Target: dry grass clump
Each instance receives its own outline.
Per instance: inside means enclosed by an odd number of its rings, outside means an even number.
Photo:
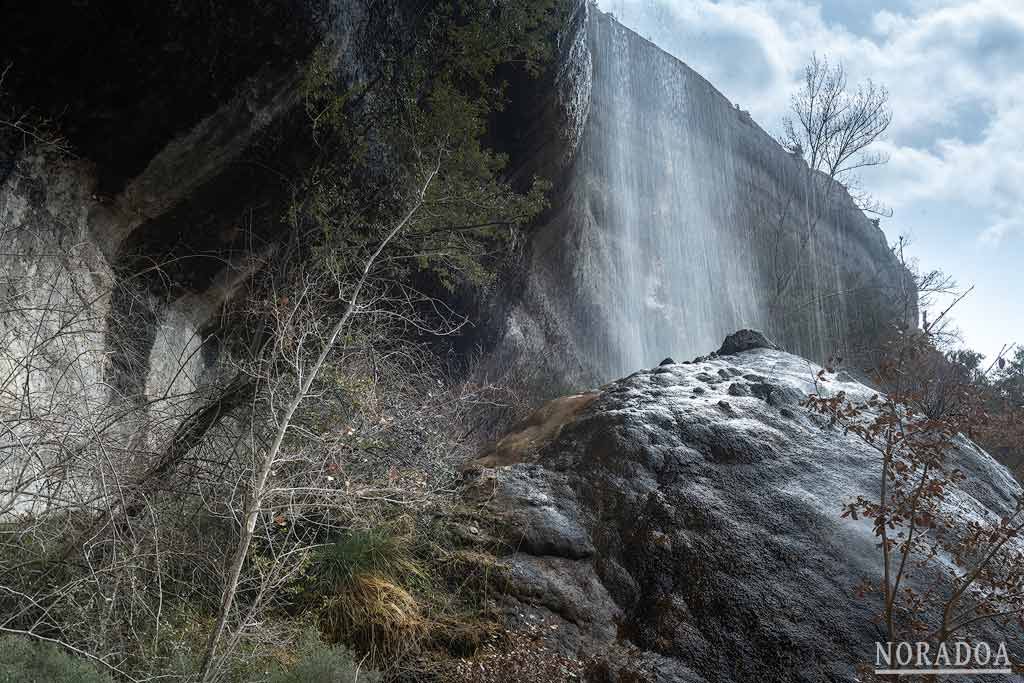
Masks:
[[[409,518],[400,518],[391,523],[370,529],[352,531],[317,552],[308,573],[312,580],[308,593],[320,599],[317,613],[319,626],[328,642],[347,643],[368,654],[371,661],[382,663],[404,657],[417,649],[428,629],[427,607],[417,594],[429,590],[430,578],[417,554],[414,523]]]
[[[357,575],[344,593],[329,597],[320,611],[320,626],[326,637],[333,642],[351,642],[360,650],[368,653],[371,661],[380,662],[401,658],[417,650],[429,626],[419,599],[393,580],[379,574],[368,573]]]
[[[350,531],[335,541],[317,550],[305,572],[302,589],[325,641],[347,645],[366,657],[366,665],[386,672],[389,676],[421,674],[454,657],[474,653],[498,629],[496,617],[486,605],[486,571],[475,565],[458,561],[460,553],[449,547],[453,541],[445,536],[447,530],[404,516],[369,529]]]

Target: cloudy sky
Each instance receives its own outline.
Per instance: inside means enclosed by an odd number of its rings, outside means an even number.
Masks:
[[[889,165],[863,173],[865,188],[893,210],[894,216],[881,222],[891,242],[901,234],[911,238],[910,252],[924,269],[940,268],[975,291],[955,309],[955,321],[968,345],[993,357],[1004,342],[1024,342],[1024,0],[600,0],[600,7],[694,68],[772,133],[776,133],[804,65],[813,51],[843,62],[852,82],[870,78],[888,88],[895,119],[880,149],[892,155]]]

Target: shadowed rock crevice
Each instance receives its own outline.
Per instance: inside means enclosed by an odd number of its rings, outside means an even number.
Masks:
[[[1,42],[0,68],[12,65],[5,85],[25,106],[58,121],[77,153],[99,165],[98,193],[112,197],[170,141],[225,104],[244,80],[303,59],[323,34],[333,10],[326,0],[291,0],[284,2],[249,0],[229,5],[202,3],[155,2],[114,5],[96,2],[59,2],[48,0],[5,6]]]

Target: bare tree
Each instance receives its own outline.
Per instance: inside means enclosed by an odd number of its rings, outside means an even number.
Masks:
[[[792,115],[783,118],[783,132],[780,141],[787,150],[803,157],[811,170],[822,172],[830,179],[849,184],[857,170],[886,163],[888,155],[869,149],[886,131],[892,120],[892,113],[888,103],[888,90],[869,79],[851,90],[843,63],[830,64],[827,58],[814,55],[805,69],[802,86],[791,98]]]
[[[515,242],[516,231],[545,207],[542,181],[524,193],[503,180],[504,157],[483,145],[488,114],[503,98],[501,88],[482,87],[502,60],[540,57],[547,47],[548,3],[513,3],[497,15],[489,2],[479,2],[474,15],[427,13],[425,30],[393,48],[395,59],[359,93],[339,92],[331,45],[318,50],[302,87],[317,152],[312,169],[294,180],[282,241],[231,263],[232,276],[200,333],[157,347],[152,334],[165,312],[189,304],[164,288],[158,263],[111,269],[103,258],[76,254],[85,247],[44,215],[29,222],[0,196],[0,491],[0,630],[54,642],[128,675],[217,680],[282,642],[273,637],[316,620],[291,618],[297,609],[320,609],[298,585],[318,548],[332,545],[353,529],[372,528],[385,518],[446,504],[474,407],[489,403],[493,388],[455,381],[443,339],[467,322],[447,304],[444,292],[484,284]],[[0,139],[42,150],[48,140],[0,103]],[[469,23],[488,31],[436,31],[438,25],[462,29]],[[382,662],[376,646],[365,648],[373,666]],[[27,167],[4,181],[13,184],[32,169]],[[187,634],[179,619],[201,629]],[[189,335],[191,324],[170,333]]]
[[[861,189],[858,170],[887,163],[888,156],[871,148],[886,131],[892,120],[887,89],[869,80],[852,88],[843,63],[831,64],[827,58],[814,55],[806,67],[800,88],[791,96],[791,114],[784,117],[778,141],[789,153],[802,160],[799,189],[781,198],[770,220],[775,245],[772,251],[772,266],[774,274],[773,307],[789,306],[788,297],[821,223],[842,206],[847,193],[860,211],[886,216],[892,215],[883,205]]]
[[[277,422],[277,428],[270,446],[262,456],[249,486],[250,499],[247,503],[240,537],[232,560],[217,622],[210,635],[200,674],[201,681],[212,680],[214,657],[233,605],[241,572],[247,556],[267,488],[267,480],[277,460],[294,415],[312,387],[339,337],[346,328],[361,302],[360,296],[375,265],[392,240],[409,225],[423,205],[427,193],[440,168],[440,159],[446,151],[442,150],[435,165],[427,170],[425,177],[410,209],[385,236],[367,259],[358,279],[353,284],[343,313],[322,342],[315,358],[308,366],[299,365],[296,369],[298,384]]]
[[[23,137],[25,146],[35,146],[44,151],[52,151],[62,155],[71,155],[72,151],[67,139],[60,133],[56,125],[51,121],[35,114],[29,109],[16,107],[5,88],[4,83],[14,64],[8,63],[0,71],[0,132],[13,132]]]

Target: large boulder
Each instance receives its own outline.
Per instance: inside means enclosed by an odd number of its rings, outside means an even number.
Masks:
[[[511,620],[547,623],[553,644],[573,654],[601,660],[597,668],[605,680],[700,681],[854,681],[856,665],[875,662],[877,601],[855,596],[860,580],[879,576],[880,556],[869,523],[840,518],[842,501],[878,490],[878,453],[804,409],[799,402],[815,389],[816,366],[801,358],[761,345],[747,345],[743,353],[641,371],[604,387],[599,396],[580,408],[534,456],[507,460],[504,467],[480,467],[468,475],[465,496],[476,513],[474,532],[485,545],[505,547],[494,565]],[[967,440],[959,437],[951,457],[969,477],[951,501],[969,515],[994,515],[1009,512],[1021,490],[1007,470]],[[871,395],[865,386],[835,378],[828,386],[854,397]]]
[[[757,330],[747,329],[743,329],[727,336],[722,345],[717,352],[718,355],[730,355],[754,349],[780,349],[777,345],[766,337],[763,333]]]

